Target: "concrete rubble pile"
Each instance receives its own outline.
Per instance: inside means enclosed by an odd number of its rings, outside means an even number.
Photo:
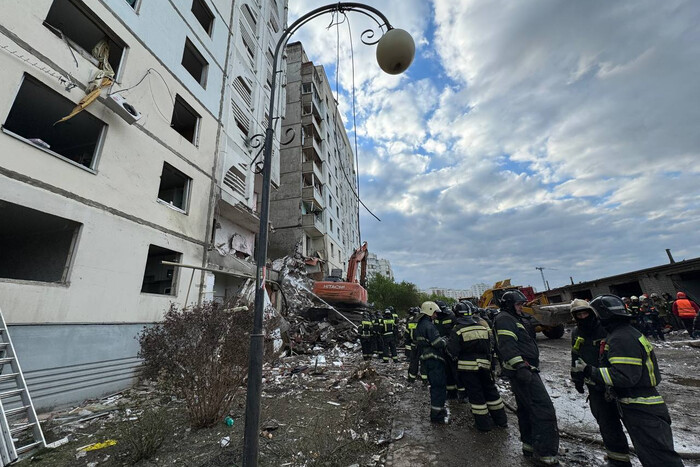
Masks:
[[[279,283],[283,296],[282,315],[289,325],[287,334],[290,353],[305,354],[315,354],[314,347],[332,348],[344,343],[350,343],[355,344],[358,340],[358,336],[353,325],[344,320],[324,318],[320,320],[312,320],[307,312],[312,308],[326,306],[313,293],[313,280],[307,277],[304,257],[297,253],[274,261],[272,266],[273,270],[278,271],[280,276]]]

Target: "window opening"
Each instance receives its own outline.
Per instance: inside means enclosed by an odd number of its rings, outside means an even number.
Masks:
[[[189,177],[166,162],[164,162],[159,186],[158,199],[170,205],[178,208],[184,211],[187,209],[187,202],[191,181]]]
[[[141,292],[146,293],[169,295],[176,295],[177,273],[179,268],[169,265],[163,265],[161,261],[180,262],[181,254],[177,252],[161,247],[154,245],[149,246],[144,275]]]
[[[98,150],[106,124],[102,121],[86,111],[80,112],[71,119],[54,126],[54,123],[71,112],[76,104],[28,75],[25,75],[17,95],[3,126],[3,130],[19,137],[26,142],[88,168],[94,168]]]
[[[208,63],[190,40],[187,37],[183,51],[182,64],[183,66],[197,82],[205,88],[206,86],[206,82]]]
[[[0,278],[58,283],[65,283],[81,224],[74,221],[12,203],[0,200],[0,241],[3,245],[0,249]]]
[[[93,48],[105,38],[109,47],[108,63],[117,75],[124,54],[125,44],[118,36],[94,15],[81,3],[70,0],[54,0],[50,8],[44,23],[53,33],[65,40],[73,48],[97,67],[100,63],[92,54]],[[127,0],[133,8],[137,2]]]
[[[191,10],[197,20],[203,28],[207,34],[211,36],[215,17],[209,8],[203,0],[193,0],[193,2]]]
[[[201,117],[180,96],[176,95],[171,123],[171,127],[191,143],[195,145],[197,144],[197,138],[199,123]]]

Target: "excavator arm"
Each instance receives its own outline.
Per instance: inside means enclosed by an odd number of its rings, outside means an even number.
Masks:
[[[349,259],[347,273],[346,282],[357,283],[357,276],[356,278],[358,264],[361,264],[360,275],[360,283],[364,288],[365,284],[366,273],[367,253],[367,242],[363,242],[362,246],[355,250]]]

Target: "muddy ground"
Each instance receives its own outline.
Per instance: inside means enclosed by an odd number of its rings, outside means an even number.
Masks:
[[[307,354],[284,358],[265,368],[260,453],[260,466],[389,466],[532,465],[521,457],[516,418],[509,412],[509,427],[482,434],[474,430],[468,404],[450,403],[451,425],[435,426],[428,422],[428,390],[419,383],[408,385],[405,379],[406,363],[386,364],[376,360],[366,365],[356,351],[341,346],[333,350],[315,349],[322,359]],[[89,401],[81,406],[44,415],[44,425],[48,443],[69,436],[68,444],[36,453],[19,463],[41,466],[106,466],[129,465],[129,449],[124,439],[125,428],[140,422],[139,418],[146,408],[160,408],[165,415],[162,425],[166,439],[152,458],[134,464],[141,466],[239,466],[242,446],[244,394],[240,395],[230,414],[235,423],[230,427],[223,422],[209,429],[189,430],[181,401],[155,390],[155,386],[145,383],[125,392],[99,401]],[[542,376],[555,404],[562,438],[561,443],[562,464],[573,466],[604,466],[604,451],[595,441],[599,436],[583,396],[579,395],[569,381],[569,333],[559,340],[538,339],[542,355]],[[700,349],[673,343],[683,340],[683,336],[670,336],[670,343],[655,344],[663,379],[659,389],[670,407],[677,450],[688,455],[700,453],[700,397]],[[117,444],[86,452],[78,448],[112,439]],[[499,380],[502,396],[514,406],[505,381]],[[699,466],[700,460],[685,459],[686,466]]]

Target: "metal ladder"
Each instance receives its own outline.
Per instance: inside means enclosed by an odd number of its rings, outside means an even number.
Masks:
[[[45,439],[18,360],[1,310],[0,311],[0,466],[5,466],[17,460],[20,455],[36,448],[46,447]]]

